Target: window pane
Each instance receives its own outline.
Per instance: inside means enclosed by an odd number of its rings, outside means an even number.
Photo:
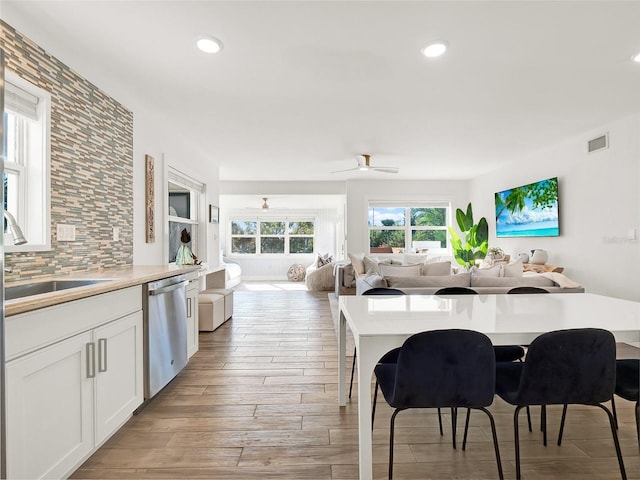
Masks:
[[[405,207],[389,208],[369,207],[368,222],[369,226],[405,226]]]
[[[410,208],[411,222],[411,226],[446,226],[446,208]]]
[[[261,235],[284,235],[285,231],[285,222],[261,222],[260,227],[261,231]]]
[[[295,237],[290,239],[290,253],[313,253],[313,237]]]
[[[232,221],[232,235],[255,235],[257,231],[257,222],[253,221]]]
[[[412,241],[436,241],[440,242],[440,248],[447,248],[447,230],[412,230]]]
[[[284,253],[284,237],[261,237],[261,253]]]
[[[294,235],[313,235],[314,231],[314,222],[289,222],[289,234]]]
[[[256,238],[249,238],[233,237],[232,240],[232,253],[239,254],[256,254]]]
[[[405,234],[404,230],[370,230],[370,247],[388,247],[405,248]]]

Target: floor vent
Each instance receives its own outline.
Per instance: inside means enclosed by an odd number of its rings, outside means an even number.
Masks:
[[[599,150],[608,148],[609,144],[608,139],[608,133],[604,134],[588,141],[588,154]]]

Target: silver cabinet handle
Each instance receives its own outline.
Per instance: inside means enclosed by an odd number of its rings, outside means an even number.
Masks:
[[[87,374],[87,378],[95,378],[96,374],[95,369],[95,342],[88,342],[86,345],[86,354]]]
[[[98,372],[107,372],[107,338],[100,338],[98,341]]]
[[[192,299],[193,298],[189,297],[187,299],[187,318],[191,318],[192,314]]]

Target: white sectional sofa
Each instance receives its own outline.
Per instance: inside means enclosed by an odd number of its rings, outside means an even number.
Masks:
[[[470,272],[456,272],[457,269],[449,259],[442,257],[427,257],[405,256],[403,260],[396,258],[388,258],[383,261],[372,257],[365,261],[363,256],[351,256],[351,264],[338,266],[336,276],[336,294],[360,294],[374,287],[386,287],[399,289],[408,294],[432,294],[444,287],[468,287],[480,293],[507,293],[511,288],[519,286],[533,286],[542,288],[553,293],[583,293],[585,288],[558,272],[524,272],[522,263],[500,264],[489,268],[475,269]]]

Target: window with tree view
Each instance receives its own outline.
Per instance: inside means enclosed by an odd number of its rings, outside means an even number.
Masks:
[[[449,215],[449,206],[370,206],[368,211],[369,243],[371,253],[396,253],[402,251],[413,251],[422,249],[426,245],[431,249],[447,249],[447,230]]]
[[[303,219],[258,219],[254,220],[231,220],[231,254],[311,254],[314,250],[314,221]]]

